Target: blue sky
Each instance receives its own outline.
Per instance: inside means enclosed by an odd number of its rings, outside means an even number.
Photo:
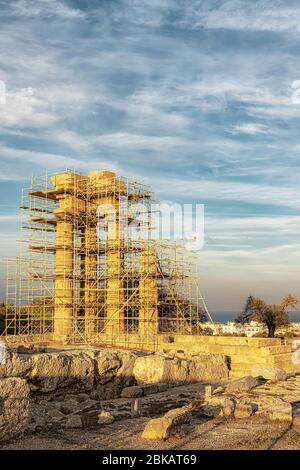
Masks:
[[[15,255],[18,235],[18,209],[22,187],[26,186],[31,174],[59,171],[69,167],[85,172],[93,168],[110,168],[126,176],[131,175],[151,185],[161,199],[177,202],[205,203],[205,243],[201,256],[202,289],[211,309],[239,309],[249,292],[275,302],[289,290],[299,297],[300,197],[299,179],[300,159],[300,101],[297,94],[300,77],[300,5],[298,1],[188,0],[112,0],[108,1],[62,0],[0,0],[0,79],[6,84],[6,104],[0,104],[0,257]],[[4,267],[1,267],[2,287]]]

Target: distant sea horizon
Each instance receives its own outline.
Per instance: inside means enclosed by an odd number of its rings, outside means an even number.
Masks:
[[[214,322],[222,323],[226,323],[229,321],[234,321],[237,317],[239,315],[240,311],[236,310],[222,310],[224,311],[218,310],[213,310],[211,311],[210,312],[211,316]],[[296,322],[296,323],[300,322],[300,311],[296,311],[289,313],[289,318],[291,322]]]

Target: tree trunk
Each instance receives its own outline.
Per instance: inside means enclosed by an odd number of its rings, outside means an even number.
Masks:
[[[270,338],[274,338],[275,336],[275,325],[273,324],[269,324],[268,326],[267,324],[268,330],[268,337]]]

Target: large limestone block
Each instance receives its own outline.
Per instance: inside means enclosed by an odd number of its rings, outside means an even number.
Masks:
[[[259,377],[260,376],[268,380],[275,381],[277,381],[286,380],[287,376],[287,374],[284,369],[274,368],[254,368],[251,370],[251,374],[255,377]]]
[[[204,404],[200,406],[200,409],[204,415],[211,417],[222,416],[226,418],[232,416],[235,410],[236,402],[230,398],[226,396],[213,396],[207,399]]]
[[[221,355],[217,354],[199,354],[190,360],[188,379],[190,382],[194,382],[206,380],[217,380],[222,379],[228,377],[229,371],[225,357]]]
[[[49,408],[47,411],[47,421],[51,423],[60,423],[65,417],[64,413],[63,413],[59,410],[55,408]]]
[[[121,360],[117,352],[110,350],[101,350],[96,356],[96,363],[99,383],[104,384],[111,381],[115,376],[117,372],[121,366]]]
[[[122,390],[121,395],[122,398],[137,398],[142,396],[143,394],[143,389],[140,387],[136,386],[132,386],[130,387],[126,387]]]
[[[228,377],[228,368],[226,362],[225,357],[217,354],[199,354],[191,359],[181,358],[160,354],[154,354],[136,358],[133,370],[134,376],[138,383],[151,383],[166,382],[170,383],[185,382],[194,382],[208,380],[217,380]]]
[[[153,354],[155,355],[150,355],[138,357],[135,362],[133,369],[133,373],[136,380],[139,384],[144,384],[164,382],[174,382],[178,380],[178,375],[184,376],[184,374],[177,373],[176,369],[174,366],[173,359],[171,359],[167,356],[157,354]]]
[[[185,359],[180,359],[175,357],[175,358],[170,361],[169,370],[170,379],[168,380],[171,382],[184,382],[182,383],[190,381],[189,380],[190,366],[190,361]]]
[[[142,387],[144,397],[152,394],[158,393],[162,391],[166,391],[168,387],[167,384],[147,384]],[[161,389],[163,388],[163,385],[165,385],[165,389]]]
[[[65,424],[65,427],[68,429],[72,429],[81,428],[83,427],[82,422],[81,416],[79,415],[72,415],[70,416],[69,416]]]
[[[94,379],[94,364],[92,358],[87,354],[81,351],[79,352],[45,353],[41,354],[32,355],[33,366],[28,376],[29,383],[32,389],[45,393],[53,391],[58,388],[76,385],[78,387],[89,390],[93,387]]]
[[[96,374],[95,379],[103,390],[99,389],[100,395],[106,396],[108,389],[114,388],[113,396],[117,396],[120,394],[123,387],[127,387],[134,384],[133,369],[137,356],[136,354],[129,351],[113,351],[109,349],[106,349],[96,352],[95,358],[96,366]]]
[[[113,423],[115,420],[115,419],[112,413],[108,411],[104,410],[102,410],[98,415],[98,424],[104,425]]]
[[[134,379],[133,376],[133,370],[135,362],[138,356],[134,353],[129,351],[118,351],[118,355],[121,361],[121,367],[117,370],[116,374],[116,378],[118,378],[122,384],[123,386],[127,386],[131,385]]]
[[[32,367],[32,356],[25,354],[18,354],[11,351],[3,344],[0,344],[0,377],[27,377]]]
[[[87,353],[80,351],[65,351],[58,353],[43,353],[23,354],[12,352],[7,349],[0,356],[0,376],[5,377],[18,377],[27,378],[33,389],[38,389],[43,392],[53,391],[59,386],[65,386],[77,383],[88,390],[93,387],[94,379],[94,362],[92,357]]]
[[[255,387],[259,385],[259,384],[258,380],[250,375],[245,377],[231,381],[226,387],[226,392],[231,393],[240,393],[247,392]]]
[[[0,443],[9,440],[18,436],[25,432],[28,426],[29,402],[29,395],[30,391],[25,379],[17,378],[0,378]]]
[[[154,439],[163,440],[167,439],[174,434],[180,431],[181,426],[190,422],[191,418],[191,413],[189,409],[185,407],[182,408],[174,409],[168,412],[161,418],[152,419],[147,423],[145,428],[142,434],[142,438],[147,439]]]
[[[69,376],[72,382],[73,383],[77,383],[87,390],[92,390],[94,383],[94,359],[89,356],[91,355],[79,351],[71,354],[70,358],[69,367]]]

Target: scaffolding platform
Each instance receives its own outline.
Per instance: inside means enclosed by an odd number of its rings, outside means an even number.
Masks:
[[[149,187],[127,178],[120,177],[110,171],[92,171],[86,176],[67,169],[64,173],[32,177],[30,187],[23,190],[21,208],[21,229],[20,254],[17,259],[9,261],[7,275],[7,303],[5,335],[15,338],[19,335],[27,335],[37,343],[45,338],[69,344],[97,344],[101,342],[108,345],[137,343],[143,348],[155,343],[159,334],[195,334],[195,326],[202,320],[201,297],[199,286],[198,261],[193,253],[185,251],[184,241],[158,240],[153,237],[154,221],[154,195]]]

